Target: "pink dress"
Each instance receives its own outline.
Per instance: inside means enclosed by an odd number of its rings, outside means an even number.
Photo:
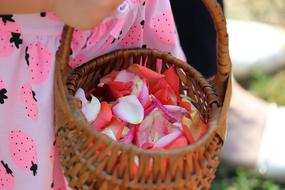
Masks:
[[[53,86],[55,54],[60,42],[60,36],[64,24],[51,13],[39,13],[24,15],[0,15],[0,162],[0,190],[63,190],[67,188],[57,157],[54,135],[54,107]],[[147,47],[169,52],[176,57],[184,59],[183,53],[180,47],[170,5],[168,0],[128,0],[119,6],[113,15],[106,19],[94,29],[85,31],[76,30],[73,37],[70,66],[76,67],[89,60],[116,49],[135,47]]]

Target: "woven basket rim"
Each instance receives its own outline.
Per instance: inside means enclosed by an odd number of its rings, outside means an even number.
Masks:
[[[209,119],[208,123],[207,123],[209,127],[207,133],[205,134],[194,143],[185,147],[169,150],[153,150],[143,149],[136,146],[132,144],[126,144],[119,141],[115,141],[107,137],[100,132],[95,129],[90,125],[81,111],[76,107],[74,102],[70,93],[68,93],[67,99],[71,107],[75,108],[76,112],[72,111],[71,112],[73,120],[72,122],[76,121],[76,127],[80,126],[80,128],[85,130],[89,133],[95,138],[97,138],[102,142],[108,144],[113,144],[121,149],[128,151],[128,150],[132,149],[132,151],[138,154],[142,154],[152,156],[168,156],[179,155],[194,151],[204,144],[209,139],[214,135],[218,127],[218,120],[220,116],[221,111],[221,107],[216,107],[214,112],[214,116]],[[115,54],[119,54],[121,52],[128,52],[133,53],[147,50],[151,52],[151,56],[153,54],[167,57],[167,59],[171,59],[177,66],[182,65],[193,72],[198,79],[202,81],[207,83],[213,88],[205,78],[195,69],[191,66],[179,59],[173,56],[168,54],[167,52],[163,52],[155,49],[141,48],[129,48],[131,49],[116,50],[100,56],[73,70],[69,70],[67,74],[68,75],[67,80],[75,73],[81,70],[86,67],[90,67],[91,65],[95,65],[97,64],[96,60],[103,59],[107,59],[111,56]]]

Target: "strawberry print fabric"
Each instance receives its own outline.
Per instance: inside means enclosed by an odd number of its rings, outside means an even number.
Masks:
[[[67,190],[68,186],[62,173],[58,156],[58,147],[54,132],[54,98],[53,83],[55,63],[55,53],[58,48],[63,24],[53,13],[37,13],[39,14],[13,15],[0,15],[0,143],[0,190]],[[119,6],[112,16],[108,17],[98,26],[90,30],[75,30],[71,47],[70,66],[75,68],[96,57],[117,49],[132,48],[153,48],[168,52],[181,59],[185,59],[180,47],[170,5],[168,0],[127,0]]]

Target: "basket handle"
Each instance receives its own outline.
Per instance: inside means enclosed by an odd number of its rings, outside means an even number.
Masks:
[[[216,33],[216,45],[217,51],[216,60],[217,68],[217,72],[215,76],[215,77],[210,81],[215,83],[216,91],[218,95],[219,101],[220,106],[224,105],[223,104],[228,91],[230,90],[228,87],[230,79],[231,79],[231,71],[232,67],[229,55],[228,37],[226,23],[226,19],[225,19],[223,11],[219,3],[215,0],[202,0],[202,1],[208,10],[213,20],[214,25]]]
[[[214,25],[216,33],[216,48],[217,54],[216,56],[217,72],[213,79],[208,80],[213,83],[218,97],[218,103],[221,108],[220,117],[218,123],[219,127],[216,132],[222,140],[224,142],[226,136],[227,126],[227,114],[230,102],[232,90],[231,81],[232,83],[231,71],[232,67],[229,55],[228,38],[227,30],[226,25],[226,20],[223,13],[222,9],[219,3],[215,0],[202,0],[205,6],[208,10],[212,18]]]
[[[211,82],[215,82],[216,89],[219,99],[219,105],[223,105],[224,100],[227,88],[228,79],[229,79],[231,71],[231,64],[229,56],[228,42],[228,38],[226,26],[226,21],[222,10],[220,6],[216,0],[202,0],[202,1],[208,10],[213,19],[214,24],[216,32],[217,48],[217,72],[215,76]],[[57,57],[58,61],[61,64],[60,69],[64,78],[69,67],[68,64],[70,52],[71,42],[72,40],[73,28],[68,26],[64,26],[61,44],[57,53]]]

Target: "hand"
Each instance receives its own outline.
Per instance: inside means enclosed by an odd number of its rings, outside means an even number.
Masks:
[[[69,25],[76,28],[83,29],[88,29],[93,27],[97,25],[105,18],[111,15],[114,11],[124,0],[51,0],[53,5],[52,7],[52,11],[64,22]]]

